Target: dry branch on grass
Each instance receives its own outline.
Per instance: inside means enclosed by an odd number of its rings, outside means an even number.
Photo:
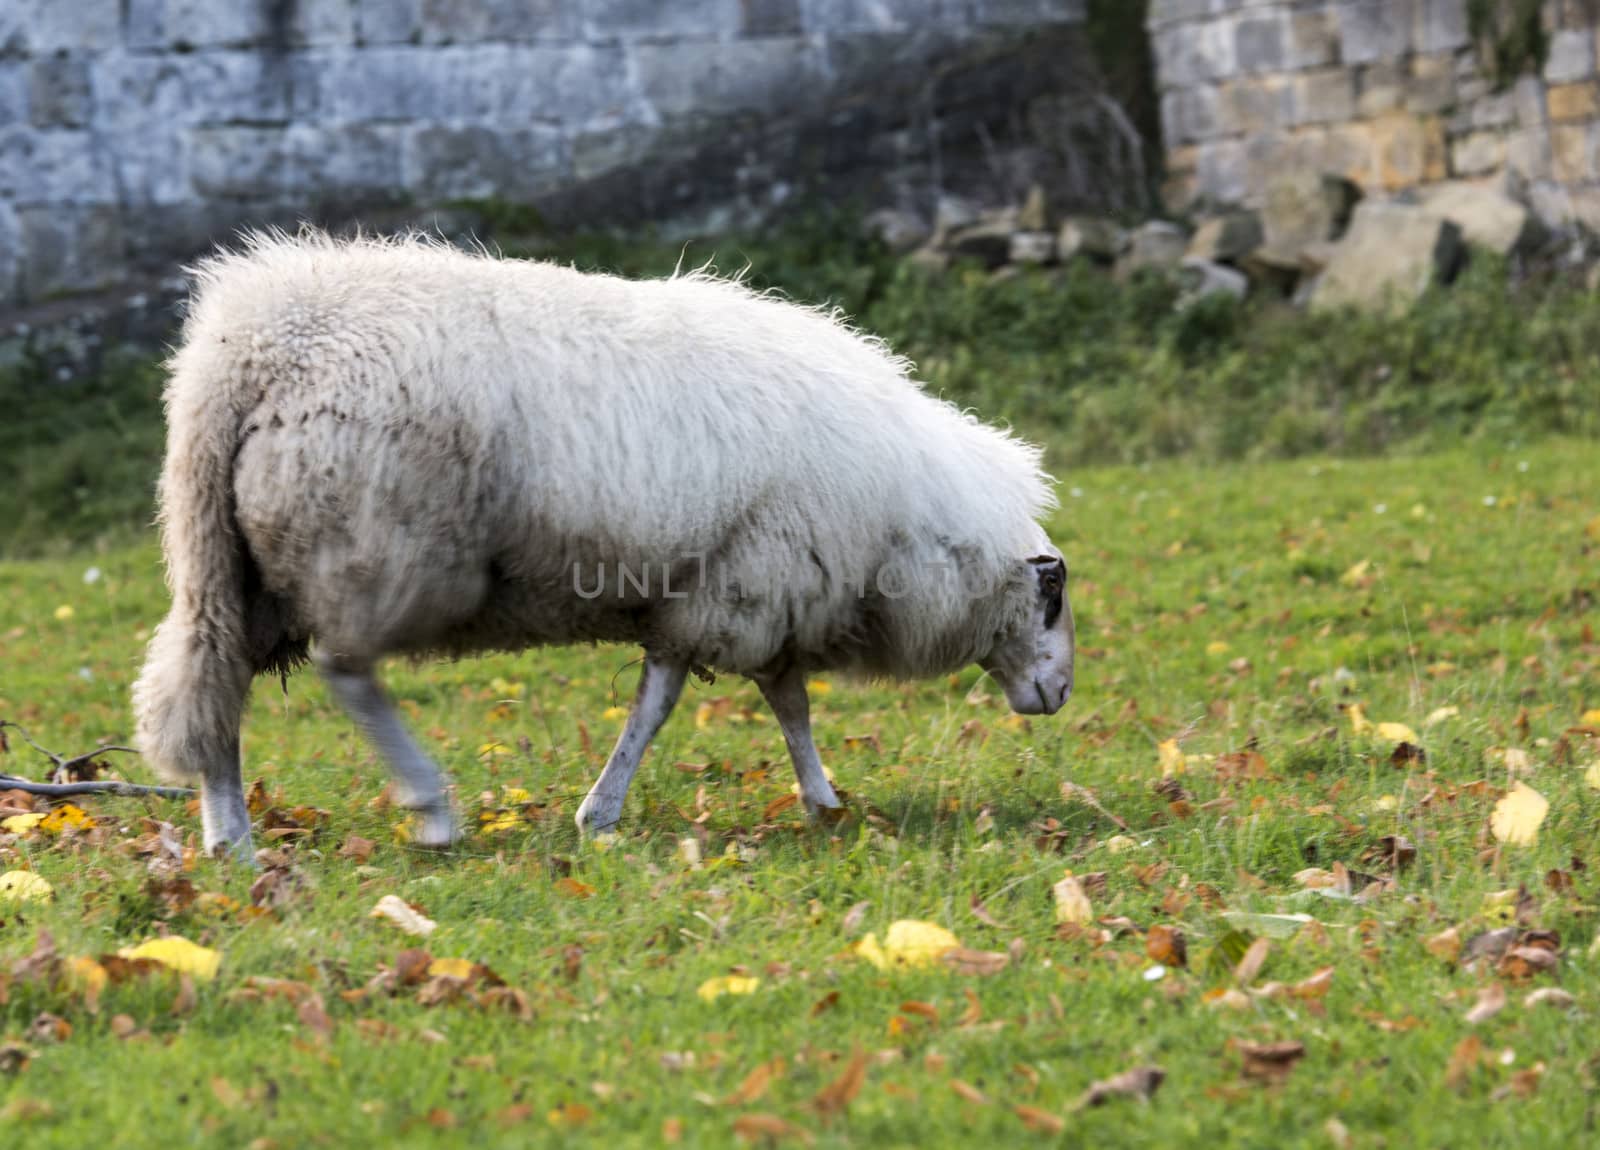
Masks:
[[[0,750],[6,750],[5,730],[13,730],[28,745],[49,759],[53,765],[49,782],[37,782],[0,771],[0,790],[15,790],[46,797],[66,797],[85,794],[108,794],[126,796],[154,796],[170,798],[187,798],[194,792],[187,788],[135,784],[117,780],[72,780],[74,771],[89,764],[106,753],[115,752],[138,754],[137,749],[118,745],[103,746],[79,755],[68,757],[49,750],[33,740],[22,726],[11,721],[0,719]]]

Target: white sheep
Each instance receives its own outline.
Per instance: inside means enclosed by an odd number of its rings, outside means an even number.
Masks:
[[[344,241],[313,233],[256,236],[197,267],[197,286],[167,389],[168,445],[160,486],[162,534],[173,607],[154,635],[134,696],[140,747],[164,776],[200,780],[205,849],[248,854],[250,829],[238,755],[241,714],[254,675],[291,669],[308,655],[393,771],[399,801],[420,813],[418,841],[445,846],[459,831],[445,779],[403,728],[373,674],[388,653],[453,655],[583,641],[637,642],[647,652],[636,701],[604,770],[576,814],[586,832],[615,825],[638,762],[695,668],[742,674],[756,681],[783,729],[807,811],[839,805],[811,738],[805,675],[827,669],[922,678],[977,663],[998,679],[1015,711],[1053,714],[1072,691],[1074,639],[1064,563],[1036,521],[1052,499],[1035,449],[926,394],[882,344],[827,315],[698,271],[643,283],[546,264],[469,255],[423,239]]]

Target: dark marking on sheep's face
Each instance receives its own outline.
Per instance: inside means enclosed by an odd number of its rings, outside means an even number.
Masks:
[[[1032,556],[1023,562],[1002,595],[1005,600],[1001,627],[990,655],[979,663],[1000,683],[1013,710],[1022,714],[1053,714],[1065,704],[1074,686],[1075,625],[1067,593],[1067,567],[1059,553]]]

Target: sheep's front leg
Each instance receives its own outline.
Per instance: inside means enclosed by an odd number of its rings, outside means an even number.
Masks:
[[[244,862],[252,859],[251,822],[241,776],[239,741],[236,733],[229,743],[227,751],[214,761],[207,761],[202,770],[200,797],[204,851],[210,857],[224,857],[230,854]]]
[[[800,797],[809,816],[815,818],[822,808],[834,809],[842,806],[825,773],[812,736],[804,674],[795,667],[776,676],[756,680],[763,695],[778,721],[787,743],[800,790]]]
[[[688,666],[655,659],[646,655],[634,703],[621,734],[600,776],[577,811],[576,821],[580,831],[587,835],[607,831],[620,821],[626,796],[643,754],[674,708],[686,679]]]
[[[316,660],[319,670],[337,699],[385,760],[393,779],[397,805],[420,813],[420,825],[412,838],[419,846],[447,848],[459,837],[459,827],[444,775],[410,736],[375,678],[370,663],[319,651]]]

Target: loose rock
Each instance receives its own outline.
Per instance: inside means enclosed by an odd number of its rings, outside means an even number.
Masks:
[[[1460,228],[1418,207],[1399,204],[1368,202],[1357,208],[1350,229],[1338,245],[1310,298],[1312,310],[1323,311],[1348,306],[1371,310],[1405,306],[1415,301],[1433,282],[1448,282],[1457,270],[1463,251]]]

